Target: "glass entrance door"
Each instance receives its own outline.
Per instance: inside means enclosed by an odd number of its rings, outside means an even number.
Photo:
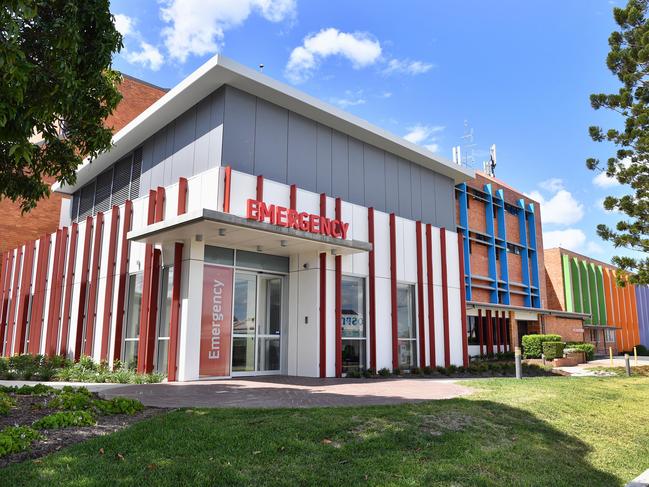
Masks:
[[[232,374],[279,373],[281,366],[282,291],[283,277],[237,271],[235,279],[232,358]]]

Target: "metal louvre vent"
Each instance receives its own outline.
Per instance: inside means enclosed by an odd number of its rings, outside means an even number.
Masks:
[[[139,197],[140,184],[140,180],[142,161],[142,147],[135,150],[133,156],[133,160],[132,171],[131,176],[130,199],[134,199]]]
[[[95,189],[95,181],[85,186],[81,189],[79,212],[78,220],[84,220],[88,216],[92,215],[94,203]]]
[[[93,216],[99,212],[105,212],[110,209],[111,199],[111,193],[113,177],[113,167],[98,176],[96,182],[96,190],[94,207],[93,212]]]
[[[73,195],[71,214],[71,220],[73,221],[77,221],[79,209],[80,197],[80,192],[78,189]]]
[[[126,202],[129,197],[129,190],[132,162],[132,156],[128,156],[118,161],[114,167],[114,171],[112,195],[112,205],[120,205]]]

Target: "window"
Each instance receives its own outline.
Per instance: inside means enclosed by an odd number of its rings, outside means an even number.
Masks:
[[[129,275],[128,297],[128,301],[126,321],[126,329],[124,335],[124,352],[122,356],[123,362],[134,369],[137,365],[140,313],[142,301],[143,283],[143,272]]]
[[[364,369],[366,365],[366,330],[365,307],[365,280],[362,278],[347,276],[343,276],[341,293],[342,301],[342,315],[341,319],[342,341],[342,367],[343,373],[347,373],[351,371],[358,371]]]
[[[511,243],[507,243],[507,251],[516,255],[521,255],[521,249],[523,249],[519,246]]]
[[[159,310],[160,308],[157,338],[157,350],[156,371],[162,373],[166,373],[167,371],[169,345],[171,308],[173,285],[173,267],[163,267],[162,272],[162,277],[160,297],[161,300]]]
[[[417,339],[415,319],[415,298],[414,285],[406,284],[397,284],[398,346],[398,359],[399,369],[407,370],[417,365]]]
[[[467,335],[468,345],[479,345],[478,326],[478,316],[467,316]]]

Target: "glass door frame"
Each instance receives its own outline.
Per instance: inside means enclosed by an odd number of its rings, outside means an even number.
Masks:
[[[286,304],[287,274],[256,270],[252,269],[234,267],[233,288],[232,297],[233,301],[232,308],[234,310],[235,289],[237,276],[241,274],[254,275],[256,280],[255,308],[254,361],[254,370],[248,371],[234,371],[232,364],[234,353],[234,340],[235,336],[234,327],[234,322],[232,324],[230,377],[236,377],[274,375],[281,375],[286,351],[284,336],[288,328],[286,325]],[[281,286],[280,293],[280,304],[281,308],[280,315],[280,334],[278,338],[280,346],[280,363],[278,369],[270,371],[260,371],[258,361],[259,361],[258,346],[260,336],[263,338],[270,335],[260,335],[258,330],[259,322],[258,318],[260,311],[266,312],[268,305],[267,299],[264,303],[260,303],[260,285],[264,278],[279,278]],[[234,320],[234,312],[232,319]]]

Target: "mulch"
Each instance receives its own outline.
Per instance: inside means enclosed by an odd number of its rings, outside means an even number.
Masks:
[[[66,447],[89,439],[118,431],[136,423],[167,411],[168,409],[147,407],[142,411],[134,415],[119,414],[115,415],[97,415],[97,424],[93,426],[73,427],[51,430],[40,430],[43,439],[33,442],[28,450],[0,457],[0,469],[8,465],[25,461],[37,459]],[[0,430],[9,426],[30,426],[34,421],[58,411],[47,406],[53,396],[38,396],[9,394],[16,400],[16,405],[7,416],[0,416]]]

